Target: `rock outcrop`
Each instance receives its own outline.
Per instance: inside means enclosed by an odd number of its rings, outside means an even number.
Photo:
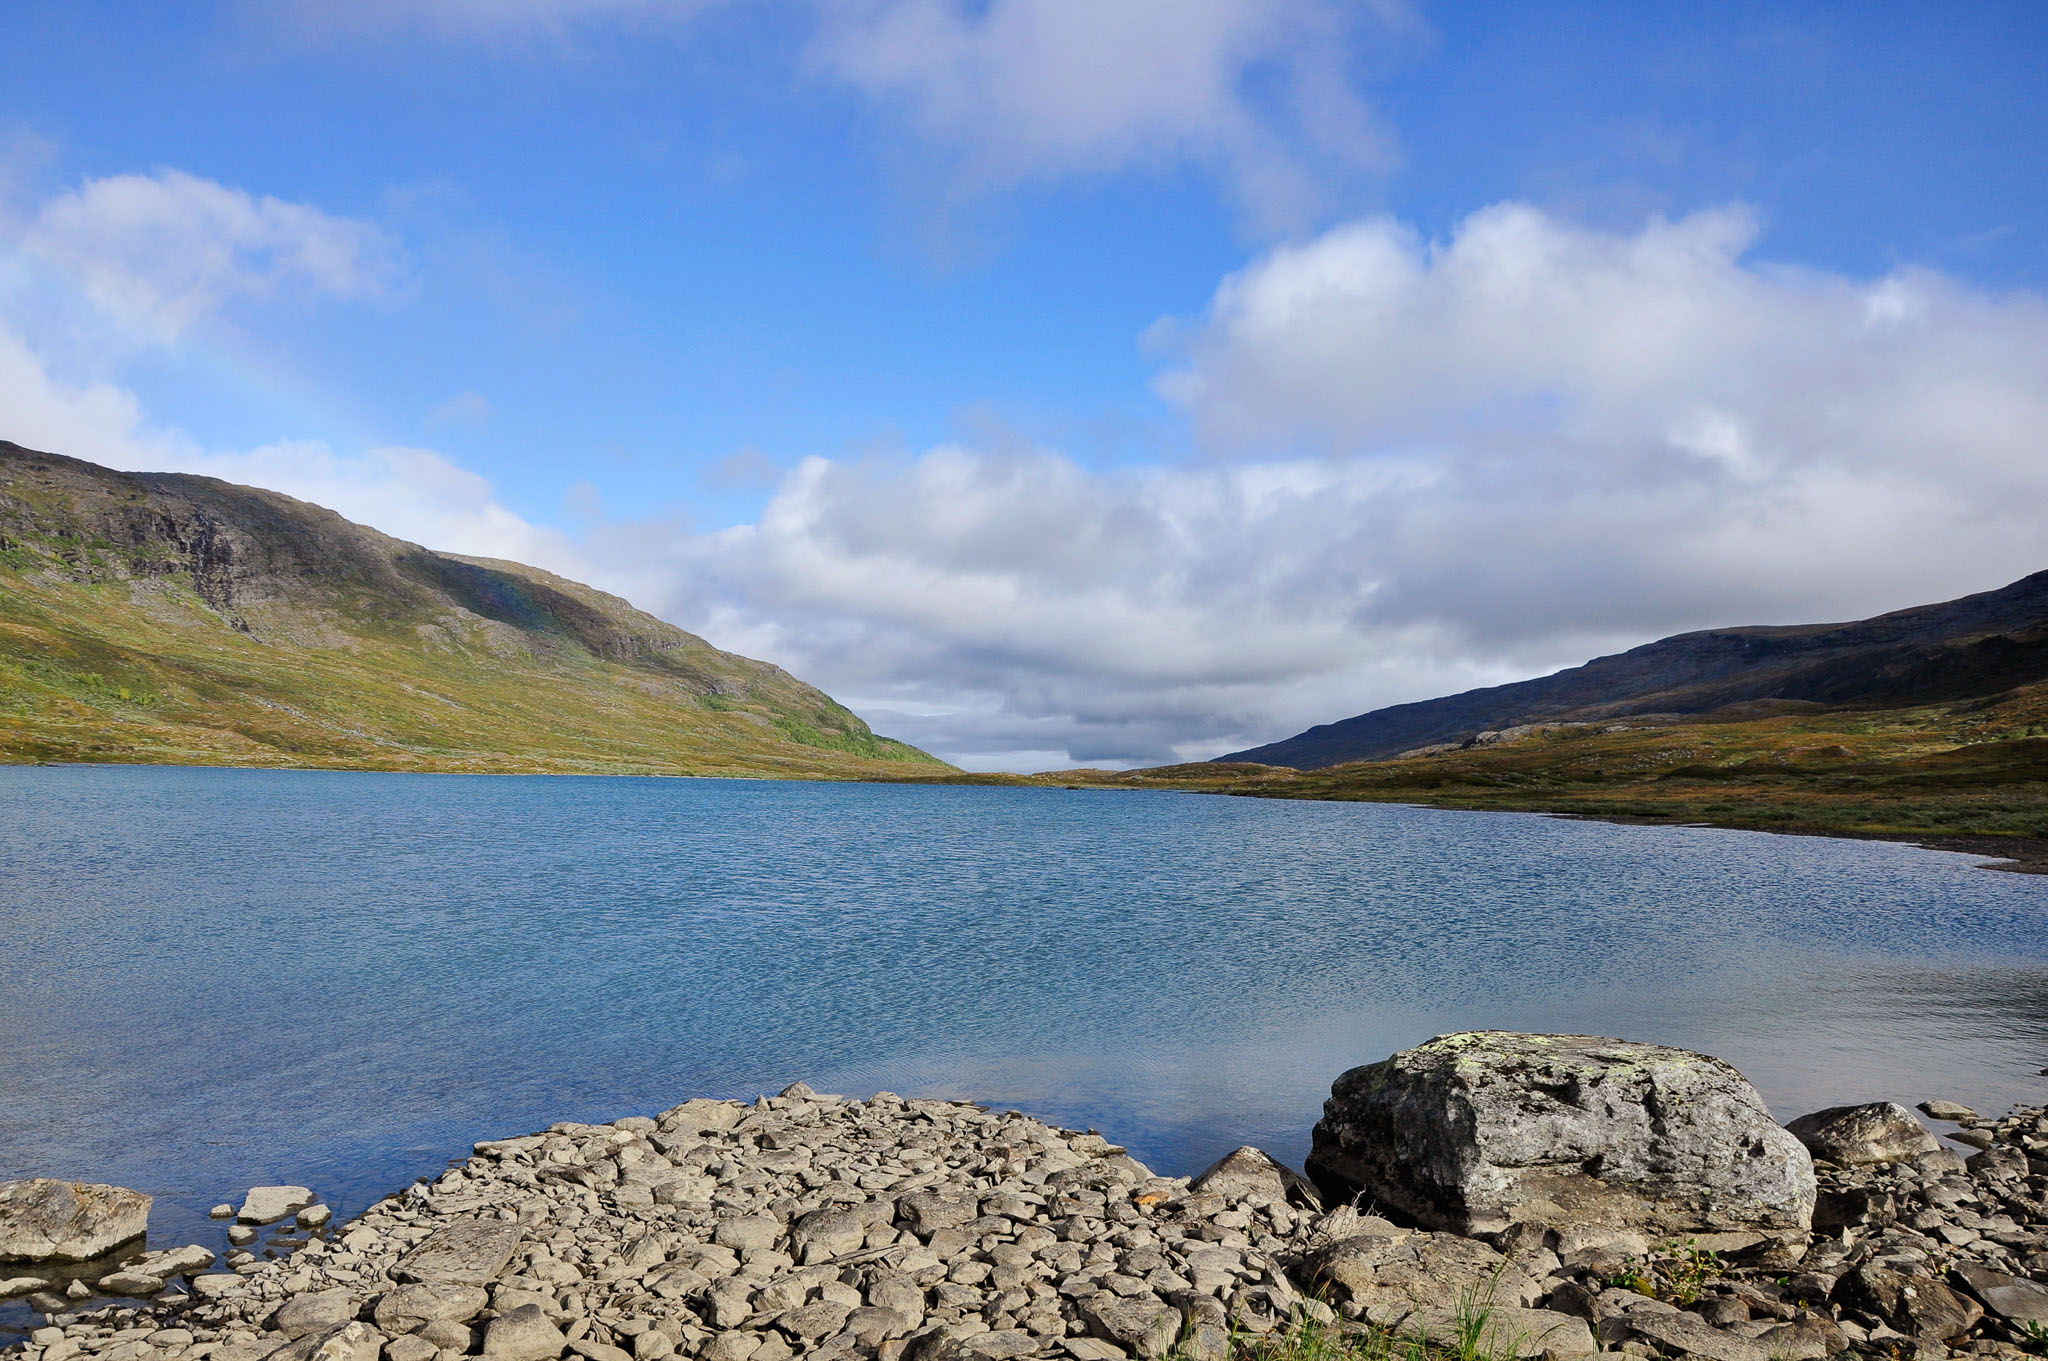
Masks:
[[[81,1261],[98,1257],[145,1234],[152,1197],[116,1186],[38,1178],[0,1183],[0,1260],[47,1261]]]
[[[1899,1162],[1938,1151],[1940,1143],[1903,1107],[1889,1101],[1828,1108],[1794,1119],[1786,1127],[1817,1158],[1845,1167]]]
[[[1560,1229],[1581,1243],[1639,1235],[1798,1234],[1809,1227],[1816,1192],[1812,1162],[1799,1141],[1777,1124],[1754,1088],[1729,1064],[1689,1051],[1598,1037],[1470,1031],[1443,1037],[1338,1077],[1314,1135],[1307,1171],[1332,1202],[1359,1198],[1431,1228],[1462,1234],[1494,1234],[1522,1222]]]

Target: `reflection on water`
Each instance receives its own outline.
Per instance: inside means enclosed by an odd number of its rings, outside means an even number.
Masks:
[[[262,1181],[310,1183],[346,1215],[491,1136],[663,1107],[693,1094],[751,1095],[803,1078],[822,1088],[973,1096],[1108,1133],[1163,1170],[1185,1172],[1243,1141],[1298,1161],[1333,1076],[1442,1031],[1483,1026],[1590,1031],[1703,1048],[1741,1066],[1783,1117],[1842,1100],[1943,1095],[1991,1109],[2048,1095],[2048,878],[1987,873],[1966,858],[1889,845],[1359,805],[1289,803],[1161,794],[616,779],[440,777],[118,768],[0,769],[0,1051],[10,1056],[0,1108],[0,1176],[55,1175],[128,1184],[156,1193],[155,1241],[214,1241],[204,1209]]]

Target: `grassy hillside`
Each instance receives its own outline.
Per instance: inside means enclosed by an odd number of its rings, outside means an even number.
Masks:
[[[1698,823],[1769,830],[1900,839],[2016,857],[2034,866],[2048,865],[2048,685],[2034,685],[1984,699],[1884,710],[1848,711],[1794,704],[1742,707],[1704,716],[1643,718],[1601,723],[1540,725],[1503,734],[1494,741],[1393,760],[1360,762],[1309,771],[1245,763],[1204,763],[1119,773],[1074,770],[1040,778],[1045,782],[1096,787],[1165,788],[1266,797],[1385,801],[1453,808],[1556,812],[1611,819]]]
[[[121,473],[0,442],[0,760],[150,762],[376,769],[861,777],[950,769],[922,751],[874,734],[855,714],[776,667],[726,652],[591,588],[518,564],[432,553],[276,493],[181,475]]]

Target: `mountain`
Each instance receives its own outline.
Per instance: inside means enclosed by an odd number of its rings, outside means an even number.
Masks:
[[[951,769],[915,748],[874,734],[857,715],[777,667],[729,653],[597,590],[526,565],[429,551],[275,492],[190,475],[126,473],[0,441],[0,761],[124,761],[406,769],[875,777]]]
[[[1372,711],[1216,760],[1313,770],[1356,761],[1384,760],[1429,747],[1471,743],[1500,732],[1540,724],[1597,723],[1640,715],[1738,715],[1737,705],[1758,716],[1817,708],[1879,710],[1979,698],[2048,679],[2048,571],[1997,590],[1850,623],[1720,629],[1677,635],[1545,677]]]

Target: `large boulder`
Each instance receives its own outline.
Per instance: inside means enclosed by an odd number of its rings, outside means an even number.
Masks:
[[[0,1182],[0,1260],[77,1261],[92,1259],[145,1234],[152,1197],[126,1188],[41,1178]]]
[[[1715,1058],[1679,1049],[1591,1036],[1469,1032],[1444,1036],[1338,1077],[1315,1130],[1306,1170],[1333,1203],[1358,1198],[1432,1229],[1487,1235],[1521,1222],[1563,1229],[1670,1234],[1798,1234],[1809,1229],[1816,1191],[1812,1161],[1798,1140],[1776,1123],[1759,1094],[1735,1069]]]
[[[1939,1151],[1940,1143],[1899,1103],[1876,1102],[1857,1105],[1832,1107],[1794,1119],[1786,1127],[1814,1156],[1844,1167],[1891,1163],[1915,1158]]]

